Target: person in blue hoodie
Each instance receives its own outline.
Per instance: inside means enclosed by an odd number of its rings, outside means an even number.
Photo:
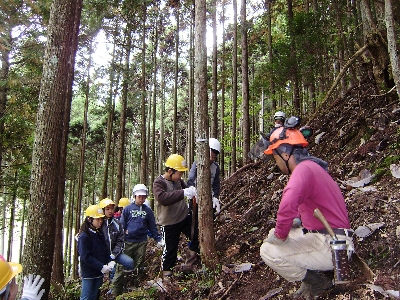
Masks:
[[[113,269],[115,262],[111,260],[105,239],[100,229],[102,225],[104,216],[102,208],[98,205],[90,205],[85,212],[85,219],[80,229],[78,240],[78,250],[80,258],[80,272],[82,280],[82,284],[80,300],[96,300],[99,294],[99,291],[103,281],[104,274],[108,273]]]
[[[143,272],[144,266],[146,249],[148,241],[148,233],[150,233],[152,238],[156,241],[159,248],[163,246],[161,235],[159,234],[155,219],[154,214],[150,207],[144,204],[148,195],[148,188],[143,184],[136,184],[133,189],[132,194],[133,201],[123,209],[122,214],[120,219],[120,223],[123,227],[125,231],[125,248],[124,253],[132,257],[135,263],[135,269],[133,273],[133,278],[132,282],[134,287],[138,287],[141,276]],[[117,280],[122,280],[121,275],[118,271],[114,278],[114,285]]]

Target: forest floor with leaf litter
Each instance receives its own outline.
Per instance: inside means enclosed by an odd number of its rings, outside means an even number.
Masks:
[[[356,229],[360,226],[379,223],[380,227],[366,237],[354,239],[356,252],[366,263],[374,275],[369,280],[360,268],[352,264],[352,284],[339,286],[320,299],[382,299],[392,297],[390,291],[400,291],[400,195],[399,191],[400,180],[391,174],[390,165],[400,163],[400,137],[398,133],[400,124],[400,104],[395,94],[377,95],[375,84],[365,82],[362,86],[352,89],[343,97],[322,106],[314,118],[301,124],[311,126],[314,130],[309,147],[310,153],[329,162],[329,172],[339,185],[345,198],[352,228]],[[259,249],[269,230],[275,226],[276,214],[284,187],[289,177],[280,174],[274,167],[272,160],[259,160],[243,167],[227,179],[222,181],[220,198],[222,210],[215,223],[216,248],[218,253],[219,265],[215,273],[203,272],[184,277],[178,270],[169,281],[161,281],[160,252],[150,243],[147,260],[148,268],[144,283],[151,280],[154,289],[149,297],[149,291],[141,293],[135,292],[137,299],[258,299],[291,299],[290,295],[300,286],[300,282],[289,283],[264,264],[259,253]],[[133,294],[126,294],[119,299],[135,299]],[[184,253],[177,264],[177,270],[184,261]],[[164,292],[154,291],[155,287],[163,287]]]

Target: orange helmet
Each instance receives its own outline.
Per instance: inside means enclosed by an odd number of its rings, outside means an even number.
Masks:
[[[264,152],[264,154],[268,155],[272,155],[274,149],[278,148],[281,144],[300,145],[304,147],[305,147],[309,146],[307,141],[299,130],[293,128],[289,128],[281,127],[273,131],[273,132],[270,137],[270,143],[271,143],[268,147]]]

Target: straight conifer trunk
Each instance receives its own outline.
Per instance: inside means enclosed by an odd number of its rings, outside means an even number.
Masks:
[[[30,186],[31,199],[28,209],[28,226],[23,258],[24,274],[34,273],[42,276],[45,280],[43,286],[45,293],[41,299],[48,299],[50,287],[50,279],[53,260],[58,195],[59,189],[61,152],[63,140],[64,116],[66,109],[66,102],[72,103],[70,97],[72,88],[74,64],[76,51],[76,43],[79,27],[82,5],[82,0],[54,0],[51,7],[46,48],[40,92],[33,154],[32,159],[31,188]]]
[[[208,118],[207,78],[207,66],[206,35],[206,0],[198,0],[195,4],[195,78],[194,84],[195,90],[196,118],[195,122],[196,124],[195,135],[197,143],[196,151],[197,163],[197,196],[199,208],[199,238],[201,253],[201,257],[204,264],[208,269],[213,270],[215,267],[217,258],[216,256],[212,206],[211,191],[210,158],[210,153],[208,141],[208,131],[209,127]]]

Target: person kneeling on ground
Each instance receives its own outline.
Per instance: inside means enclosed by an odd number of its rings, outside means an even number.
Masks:
[[[353,232],[350,228],[348,215],[344,199],[339,187],[327,171],[328,164],[323,160],[309,155],[307,148],[308,143],[300,131],[293,128],[281,127],[274,131],[270,138],[271,145],[263,152],[267,155],[272,155],[277,165],[283,174],[291,175],[283,194],[277,214],[276,227],[270,231],[260,249],[260,254],[264,262],[281,276],[290,282],[302,281],[301,288],[292,295],[296,298],[301,297],[312,299],[327,292],[333,285],[332,274],[333,267],[330,243],[332,239],[325,229],[323,225],[313,214],[316,207],[320,210],[337,235],[339,239],[346,240],[350,254],[354,247],[352,241]],[[294,226],[298,221],[300,217],[304,229]]]

